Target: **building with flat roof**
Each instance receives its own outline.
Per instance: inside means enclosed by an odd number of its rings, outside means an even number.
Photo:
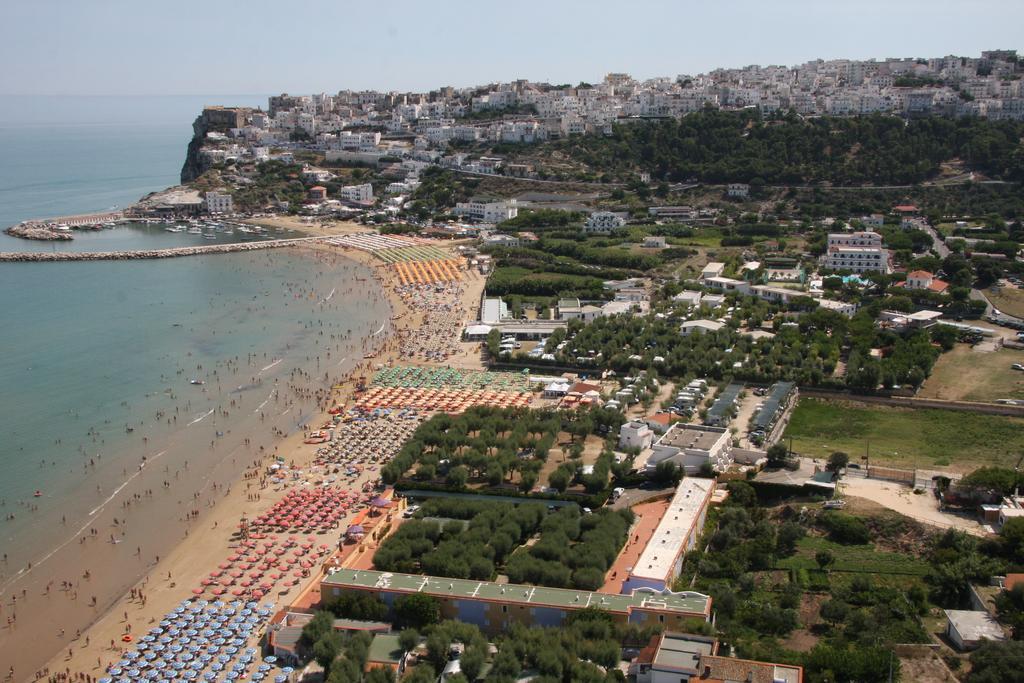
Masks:
[[[642,590],[662,591],[671,585],[680,572],[683,555],[695,546],[703,527],[713,491],[716,484],[715,480],[688,477],[683,479],[658,525],[623,585],[622,594],[635,594]]]
[[[946,635],[960,651],[977,648],[984,640],[1001,641],[1006,640],[1006,636],[1001,626],[987,611],[977,610],[945,610],[947,620]]]
[[[726,324],[713,320],[699,319],[701,320],[684,321],[680,327],[680,331],[683,336],[687,336],[694,334],[712,333],[721,330]],[[709,297],[705,297],[706,301]]]
[[[671,632],[665,632],[652,638],[652,644],[642,650],[630,667],[629,673],[636,676],[636,683],[677,683],[681,680],[685,681],[699,674],[701,657],[717,654],[718,644],[714,637]]]
[[[667,631],[653,637],[650,642],[631,663],[628,672],[639,683],[802,683],[803,667],[735,658],[718,655],[719,643],[712,637]]]
[[[365,570],[344,569],[322,578],[320,595],[325,598],[347,591],[359,591],[380,597],[390,609],[399,596],[418,593],[434,596],[440,603],[442,618],[459,620],[476,625],[489,634],[504,632],[513,622],[528,625],[559,627],[572,612],[590,607],[600,608],[610,614],[617,623],[633,623],[641,625],[663,624],[666,629],[678,628],[691,619],[709,620],[711,612],[711,597],[692,591],[677,592],[641,587],[628,594],[615,595],[587,591],[516,584],[509,584]]]
[[[653,445],[653,452],[647,461],[645,470],[652,471],[662,462],[672,462],[684,469],[686,474],[696,474],[705,463],[709,464],[718,471],[723,471],[733,462],[730,453],[732,436],[728,429],[721,427],[695,425],[676,421]]]
[[[725,269],[725,263],[719,262],[710,262],[702,268],[701,280],[705,280],[716,277],[721,277]]]

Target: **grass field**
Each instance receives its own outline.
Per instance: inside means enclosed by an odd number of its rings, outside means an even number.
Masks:
[[[1024,290],[1007,287],[1002,287],[998,293],[993,292],[991,289],[983,291],[985,296],[993,306],[1002,312],[1020,318],[1024,318]]]
[[[798,569],[815,570],[820,569],[814,557],[818,551],[828,550],[836,560],[830,568],[831,572],[848,572],[878,574],[924,576],[930,567],[927,562],[911,555],[878,551],[872,544],[860,545],[842,545],[821,537],[807,536],[798,542],[796,555],[777,561],[776,568],[784,569]]]
[[[856,463],[867,451],[873,464],[905,467],[950,466],[954,469],[967,471],[982,465],[1013,466],[1024,451],[1024,419],[935,409],[907,409],[848,402],[803,398],[794,412],[784,435],[787,444],[791,438],[793,450],[804,456],[826,458],[834,451],[846,451]]]
[[[1024,363],[1024,351],[1004,348],[994,352],[978,353],[965,344],[958,344],[953,350],[940,356],[919,394],[921,397],[951,400],[986,401],[990,402],[1003,398],[1024,399],[1024,372],[1011,370],[1013,363]]]

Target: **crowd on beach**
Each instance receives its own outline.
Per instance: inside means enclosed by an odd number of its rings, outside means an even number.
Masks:
[[[189,605],[214,604],[228,592],[243,603],[276,593],[279,599],[294,599],[303,589],[302,582],[316,575],[319,567],[328,564],[331,551],[343,540],[345,518],[367,507],[379,489],[379,468],[392,459],[426,416],[416,411],[402,408],[368,410],[339,408],[330,440],[318,449],[305,467],[276,456],[272,449],[244,440],[253,457],[242,476],[247,503],[261,502],[265,496],[274,501],[260,514],[240,520],[229,549],[234,554],[253,549],[239,545],[263,538],[288,549],[284,559],[294,559],[299,566],[242,560],[248,567],[233,566],[193,588]],[[377,336],[386,326],[354,346],[365,355],[346,375],[350,377],[370,372],[379,351],[390,352],[401,358],[438,363],[458,352],[461,330],[467,314],[463,304],[464,286],[458,282],[443,284],[401,286],[394,289],[410,319],[417,316],[423,321],[405,329],[397,328],[389,341]],[[317,381],[327,378],[345,360],[331,355],[332,348],[348,340],[353,331],[340,329],[336,321],[316,333],[325,337],[322,354],[310,359],[304,370],[296,369],[276,385],[269,399],[279,412],[301,402],[315,401],[322,410],[331,406],[335,399],[332,391],[313,388]],[[103,670],[112,683],[133,679],[113,673],[119,662],[100,659],[95,670],[55,672],[40,668],[35,679],[47,679],[52,683],[108,683],[94,674]],[[259,386],[261,379],[253,369],[274,361],[253,356],[240,358],[203,374],[218,392],[232,382],[231,375],[252,375],[251,383]],[[229,494],[230,485],[210,482],[210,496],[181,501],[186,507],[184,522],[196,521],[202,507],[213,507],[215,498]],[[359,283],[343,292],[331,292],[325,299],[359,297],[360,291],[374,285]],[[305,541],[295,548],[288,544],[288,534],[317,534],[325,543]],[[126,511],[153,496],[151,489],[118,502]],[[218,414],[242,409],[241,395],[228,400]],[[182,472],[166,470],[164,488],[169,488]],[[133,590],[130,599],[144,606],[146,597],[141,588]],[[108,651],[124,661],[122,646],[115,642]],[[160,414],[156,420],[174,424],[180,416]],[[296,287],[295,298],[309,300],[312,296]],[[275,523],[274,512],[293,518]],[[131,623],[125,614],[125,635],[131,635]],[[291,551],[303,549],[309,554],[299,557]],[[220,672],[215,678],[204,677],[206,681],[223,680]],[[183,416],[192,412],[187,405]],[[223,586],[228,577],[235,581]],[[69,652],[68,662],[76,658]]]
[[[444,284],[396,286],[395,291],[409,308],[423,315],[421,323],[412,329],[405,328],[397,330],[399,354],[405,360],[415,359],[425,361],[444,362],[458,351],[462,330],[468,314],[462,303],[464,288],[462,283],[456,281]]]

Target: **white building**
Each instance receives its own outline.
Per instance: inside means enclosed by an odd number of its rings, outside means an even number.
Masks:
[[[714,333],[726,326],[725,324],[712,320],[693,320],[683,322],[680,329],[682,335],[686,336],[693,334]]]
[[[690,290],[684,290],[673,297],[673,301],[679,302],[691,307],[699,306],[701,302],[702,292]]]
[[[491,223],[498,223],[515,218],[518,214],[517,200],[513,199],[508,200],[489,202],[475,201],[458,203],[453,212],[458,215],[477,221]]]
[[[751,285],[747,281],[718,276],[707,278],[704,281],[707,286],[718,291],[727,293],[734,292],[746,295],[750,293],[751,289]]]
[[[482,246],[487,247],[497,247],[512,248],[519,247],[521,243],[520,238],[514,235],[504,234],[491,234],[484,237],[482,242]]]
[[[584,234],[608,234],[626,225],[626,220],[621,214],[605,211],[598,211],[590,214],[587,219],[583,227]]]
[[[721,277],[725,269],[725,264],[720,262],[709,262],[703,269],[701,275],[701,280],[707,280],[708,278]]]
[[[650,447],[653,440],[653,432],[646,423],[638,421],[632,421],[623,424],[620,428],[618,447],[622,450],[636,448],[642,451]]]
[[[977,648],[984,640],[997,641],[1006,640],[1006,636],[1001,626],[987,611],[961,610],[945,610],[947,620],[946,635],[955,646],[961,651]]]
[[[735,198],[741,198],[743,199],[748,198],[750,186],[748,184],[740,183],[730,183],[727,187],[727,196]]]
[[[684,554],[695,546],[699,535],[703,528],[712,494],[715,488],[715,480],[709,479],[686,477],[681,482],[652,536],[637,560],[621,590],[622,594],[630,594],[633,590],[645,588],[657,591],[670,589],[674,580],[679,574]]]
[[[646,236],[642,245],[643,248],[649,248],[662,249],[667,247],[667,242],[665,236]]]
[[[230,194],[212,191],[205,193],[203,202],[207,213],[216,214],[229,214],[233,213],[233,200]]]
[[[829,233],[827,250],[822,260],[824,267],[834,270],[848,270],[855,273],[872,272],[890,273],[889,252],[882,247],[882,236],[872,231],[863,231],[850,233]]]
[[[674,423],[668,430],[652,447],[654,452],[646,462],[645,469],[652,472],[660,462],[672,462],[681,467],[689,474],[696,474],[704,464],[709,464],[717,471],[724,471],[733,461],[731,454],[732,435],[726,427],[702,426],[683,423]]]
[[[366,184],[347,186],[341,187],[338,193],[338,197],[343,200],[347,201],[365,203],[374,201],[373,186],[367,182]]]

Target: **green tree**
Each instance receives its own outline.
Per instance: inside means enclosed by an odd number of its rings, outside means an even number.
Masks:
[[[413,650],[419,645],[421,637],[418,631],[412,628],[408,628],[402,630],[399,634],[399,644],[402,649],[407,652]]]
[[[1024,641],[1015,640],[1004,642],[985,642],[970,655],[971,671],[965,679],[966,683],[1004,683],[1022,680],[1022,672],[1024,672]]]
[[[438,623],[440,619],[440,604],[436,598],[422,593],[415,593],[398,597],[395,601],[394,606],[395,615],[398,621],[407,627],[421,629],[427,626]]]
[[[777,443],[768,448],[767,453],[767,466],[773,468],[783,467],[788,462],[789,456],[787,447],[781,443]]]
[[[837,451],[832,453],[829,457],[827,467],[828,470],[836,474],[838,474],[848,465],[850,458],[848,454],[844,452]]]
[[[469,476],[467,468],[461,465],[454,467],[449,471],[446,482],[451,486],[458,489],[464,488],[468,480]]]
[[[849,605],[840,600],[835,599],[831,599],[822,604],[820,611],[820,617],[830,623],[833,627],[845,620],[850,611]]]
[[[831,552],[827,550],[820,550],[815,553],[815,561],[822,570],[825,570],[834,564],[835,558]]]

